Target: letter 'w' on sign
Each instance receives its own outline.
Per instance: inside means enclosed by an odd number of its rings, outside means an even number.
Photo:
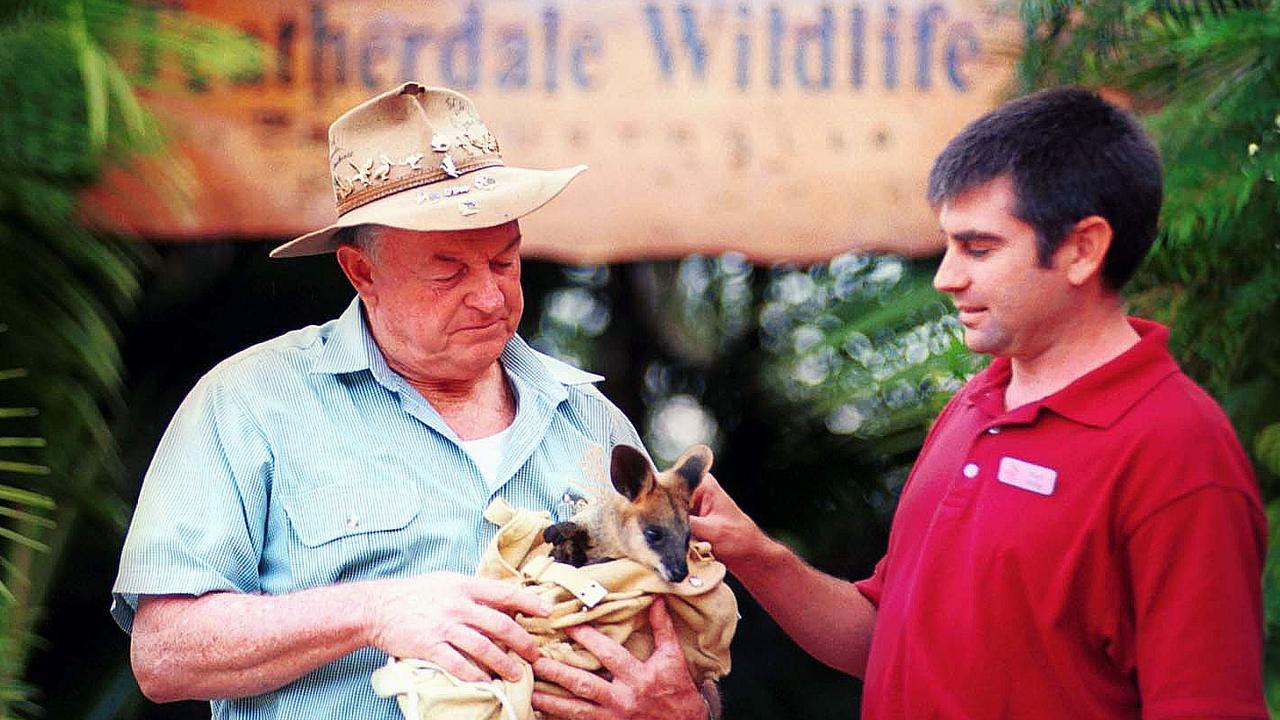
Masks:
[[[694,77],[699,80],[705,80],[707,52],[705,43],[698,29],[696,13],[693,8],[683,4],[679,9],[679,14],[682,40],[689,53],[692,64]],[[668,81],[674,77],[675,64],[672,50],[665,31],[662,16],[662,10],[656,3],[649,3],[644,9],[657,60],[663,76]]]
[[[1056,484],[1057,472],[1050,468],[1041,466],[1011,457],[1002,457],[998,469],[997,478],[1000,482],[1046,496],[1053,494]]]

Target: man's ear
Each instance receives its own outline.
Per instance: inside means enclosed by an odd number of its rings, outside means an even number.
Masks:
[[[1077,287],[1082,286],[1095,276],[1100,277],[1102,266],[1113,239],[1113,231],[1108,221],[1100,216],[1092,215],[1079,220],[1068,233],[1057,253],[1057,260],[1065,269],[1068,282]]]
[[[629,500],[634,501],[643,494],[651,491],[656,481],[655,473],[647,458],[636,448],[621,444],[614,447],[612,454],[610,476],[615,489]]]
[[[361,297],[367,301],[373,295],[373,263],[365,251],[353,245],[343,244],[336,249],[336,258],[343,272],[353,287]]]

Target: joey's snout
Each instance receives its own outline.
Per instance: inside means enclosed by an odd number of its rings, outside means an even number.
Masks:
[[[667,582],[677,583],[682,582],[688,575],[688,565],[685,557],[682,555],[677,558],[664,558],[661,570],[661,574]]]

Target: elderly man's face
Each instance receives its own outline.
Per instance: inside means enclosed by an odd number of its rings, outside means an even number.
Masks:
[[[341,248],[338,259],[362,297],[374,335],[392,368],[413,382],[470,381],[490,369],[517,328],[523,311],[518,223],[513,222],[497,227],[463,231],[421,232],[389,228],[381,229],[373,257],[353,247]]]

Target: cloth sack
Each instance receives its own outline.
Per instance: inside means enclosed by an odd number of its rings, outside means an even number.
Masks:
[[[598,659],[566,636],[563,628],[588,623],[642,660],[651,656],[654,644],[647,611],[656,596],[663,596],[677,633],[691,677],[697,685],[724,677],[730,670],[729,646],[738,620],[736,598],[724,582],[725,566],[714,559],[706,542],[692,542],[688,559],[689,576],[679,583],[668,583],[647,567],[626,558],[577,568],[551,560],[551,545],[543,541],[542,532],[551,522],[549,513],[513,508],[499,497],[486,509],[485,517],[500,528],[480,561],[476,575],[520,584],[550,602],[554,608],[547,618],[516,616],[516,620],[535,638],[543,655],[591,672],[605,673]],[[531,720],[546,717],[530,708],[532,689],[567,695],[564,689],[533,677],[528,663],[511,653],[522,666],[522,677],[515,683],[497,679],[482,683],[465,683],[427,661],[393,658],[373,674],[372,682],[378,695],[396,698],[406,720]]]

